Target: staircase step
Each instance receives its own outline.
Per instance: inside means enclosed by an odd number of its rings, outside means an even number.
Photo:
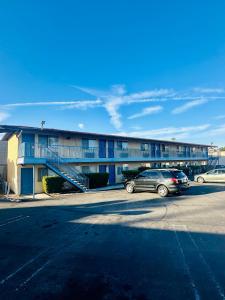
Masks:
[[[60,176],[65,178],[68,181],[75,186],[79,188],[83,191],[85,192],[88,191],[88,188],[76,178],[76,175],[79,179],[79,172],[77,175],[75,171],[74,174],[74,178],[73,176],[69,174],[57,165],[57,166],[52,163],[52,165],[49,161],[46,165]]]

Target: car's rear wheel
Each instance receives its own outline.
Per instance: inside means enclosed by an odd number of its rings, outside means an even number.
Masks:
[[[160,185],[157,190],[158,194],[162,197],[164,197],[168,196],[169,192],[166,186],[164,185]]]
[[[200,176],[200,177],[197,178],[197,182],[201,184],[204,183],[204,178]]]
[[[134,186],[133,185],[129,183],[129,184],[126,185],[126,191],[129,193],[133,193],[134,191]]]

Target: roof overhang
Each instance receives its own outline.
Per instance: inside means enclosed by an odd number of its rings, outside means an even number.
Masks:
[[[72,136],[90,138],[94,139],[97,138],[109,139],[129,141],[135,141],[146,142],[173,144],[196,146],[211,147],[217,147],[215,146],[204,144],[199,144],[187,142],[174,141],[166,140],[162,140],[143,138],[126,136],[106,134],[99,133],[85,132],[65,130],[48,128],[43,128],[25,126],[9,125],[0,125],[0,133],[5,133],[5,134],[2,138],[2,140],[8,140],[13,134],[21,132],[42,134],[45,135],[55,135]]]

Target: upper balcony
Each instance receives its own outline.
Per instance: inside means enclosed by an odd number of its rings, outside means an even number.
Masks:
[[[208,154],[204,152],[172,151],[163,152],[158,149],[143,150],[131,148],[126,149],[122,150],[114,148],[101,149],[97,147],[91,148],[72,146],[57,145],[49,146],[45,146],[38,144],[25,143],[21,143],[19,147],[18,164],[44,164],[47,160],[51,159],[52,155],[56,156],[56,155],[63,159],[65,163],[101,163],[124,162],[156,162],[173,161],[208,160]]]

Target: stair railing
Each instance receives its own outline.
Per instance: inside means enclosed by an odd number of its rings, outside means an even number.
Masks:
[[[58,155],[57,151],[55,151],[49,147],[46,148],[46,149],[48,153],[47,163],[49,163],[53,165],[53,166],[66,173],[77,180],[87,188],[89,188],[89,181],[88,177],[81,173],[74,167],[65,164],[65,163],[62,158]]]

